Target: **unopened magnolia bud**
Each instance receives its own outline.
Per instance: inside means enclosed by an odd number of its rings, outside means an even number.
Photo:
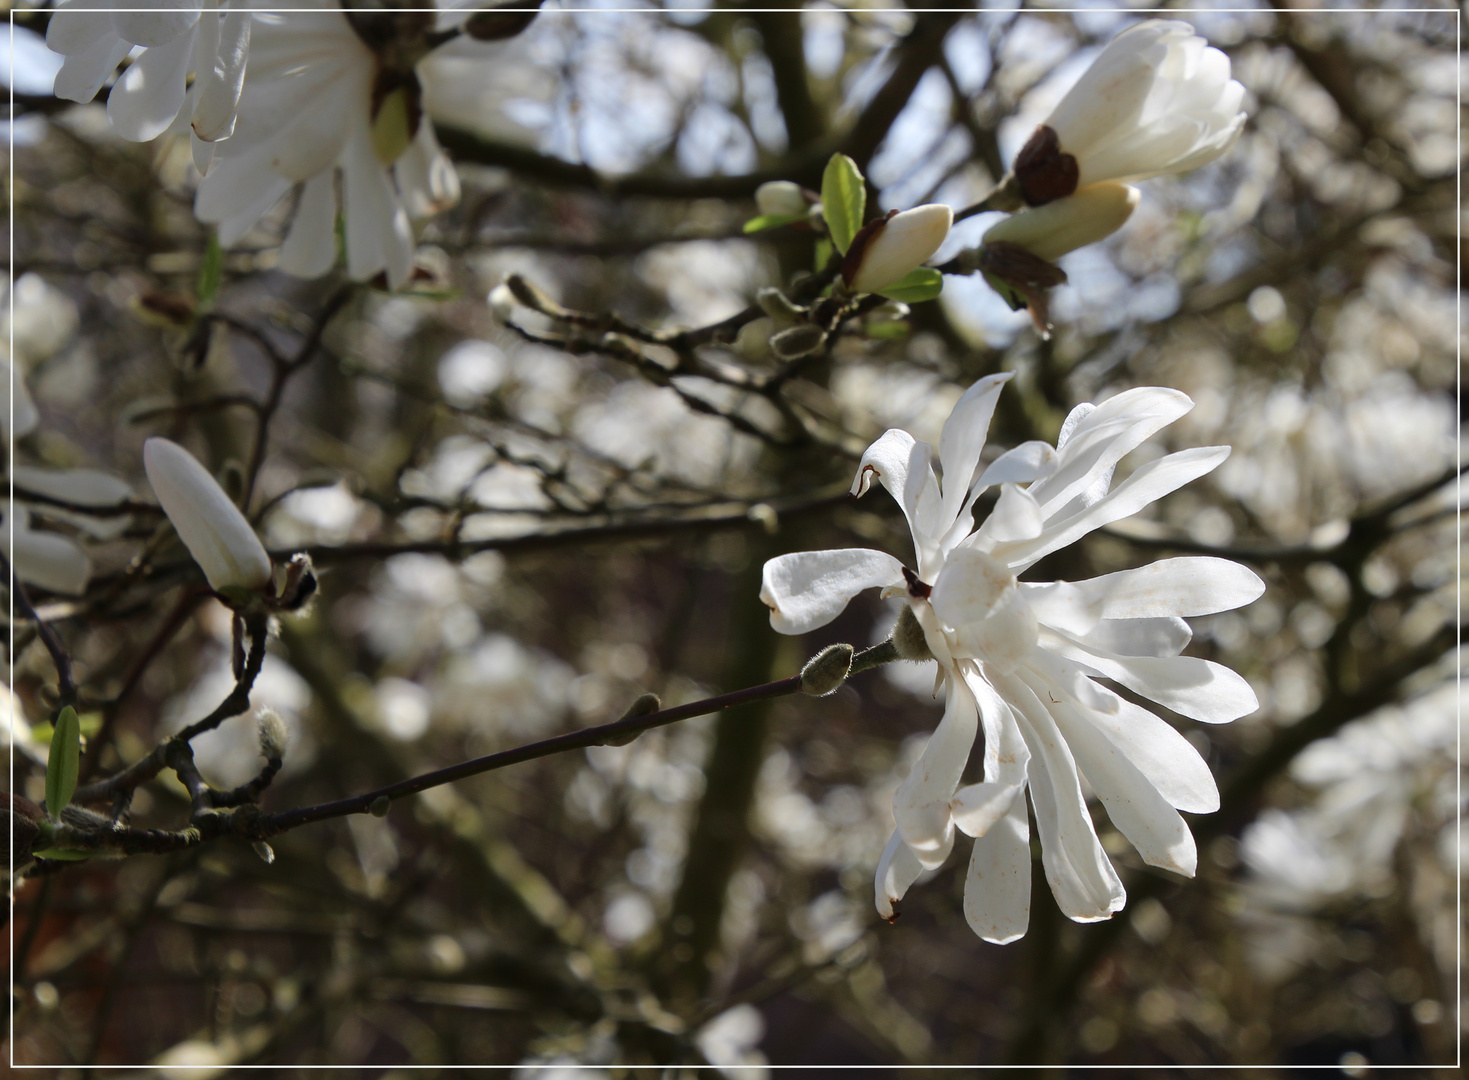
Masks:
[[[793,302],[780,289],[773,287],[765,287],[758,291],[756,297],[757,304],[770,318],[787,322],[798,320],[804,317],[806,310]]]
[[[891,635],[891,639],[900,657],[905,660],[922,661],[935,659],[928,645],[925,633],[911,607],[905,605],[902,609],[898,620]]]
[[[811,204],[800,185],[787,181],[772,181],[761,184],[756,190],[755,201],[760,214],[770,216],[795,216],[805,214]]]
[[[289,731],[284,721],[274,709],[262,708],[257,714],[258,737],[261,756],[269,761],[283,759],[289,743]]]
[[[252,848],[255,852],[267,865],[271,865],[275,860],[275,854],[272,847],[264,841],[260,840],[252,841]]]
[[[529,0],[529,2],[508,3],[475,12],[466,21],[463,28],[466,35],[477,40],[486,41],[497,41],[513,37],[524,31],[534,20],[541,5],[540,0]]]
[[[650,715],[661,710],[661,700],[657,694],[649,692],[641,695],[634,701],[619,719],[619,721]],[[603,740],[602,745],[613,746],[627,745],[635,740],[643,732],[636,730],[610,736]]]
[[[842,278],[853,292],[877,292],[894,284],[927,261],[942,244],[952,224],[953,216],[951,208],[941,204],[930,204],[892,215],[888,219],[868,224],[853,240],[842,266]]]
[[[775,355],[780,359],[789,361],[803,357],[819,349],[825,342],[827,335],[822,328],[809,323],[803,323],[779,332],[770,338],[770,346]]]
[[[377,797],[369,804],[368,811],[372,816],[379,818],[386,817],[390,807],[390,799],[385,795]]]
[[[153,437],[144,444],[144,467],[158,501],[188,550],[203,571],[211,587],[217,591],[233,588],[259,590],[271,581],[272,563],[248,521],[210,474],[186,449],[166,439]]]
[[[845,681],[850,671],[855,650],[850,644],[833,644],[820,652],[805,665],[800,674],[800,690],[807,695],[819,697],[834,693]]]
[[[1136,189],[1117,182],[1104,182],[1078,190],[1074,194],[1013,215],[1001,221],[984,234],[983,243],[1003,242],[1015,245],[1048,262],[1053,262],[1070,251],[1098,241],[1113,233],[1126,222],[1139,202],[1140,192]]]

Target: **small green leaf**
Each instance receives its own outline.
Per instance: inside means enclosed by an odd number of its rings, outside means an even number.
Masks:
[[[196,296],[201,309],[211,304],[218,292],[222,280],[223,266],[223,255],[217,232],[211,232],[200,266],[196,286]]]
[[[861,228],[865,213],[866,192],[862,174],[853,160],[842,154],[834,154],[825,168],[821,192],[824,216],[833,242],[838,250],[845,254],[856,232]]]
[[[78,716],[73,706],[66,706],[58,715],[50,746],[45,789],[46,810],[51,818],[59,820],[62,811],[70,802],[78,782],[80,746],[80,725]]]
[[[884,320],[867,324],[865,328],[865,333],[869,338],[881,340],[897,340],[907,337],[911,332],[911,325],[906,320]]]
[[[805,213],[793,215],[772,214],[768,215],[760,215],[745,222],[742,229],[745,234],[750,234],[786,225],[804,222],[808,219]]]
[[[931,300],[937,298],[941,293],[944,277],[938,269],[927,267],[920,267],[912,271],[888,288],[879,290],[879,294],[889,299],[909,303]]]
[[[31,852],[34,857],[59,861],[80,861],[92,857],[94,853],[88,850],[62,847],[49,847],[44,849]]]

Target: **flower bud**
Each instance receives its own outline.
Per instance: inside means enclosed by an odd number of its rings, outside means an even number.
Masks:
[[[984,234],[983,243],[1003,242],[1015,245],[1048,262],[1053,262],[1064,254],[1107,237],[1128,220],[1139,201],[1140,193],[1137,189],[1115,182],[1104,182],[1080,189],[1071,195],[1013,215],[1001,221]]]
[[[894,284],[928,260],[941,245],[948,234],[953,218],[951,207],[940,204],[929,204],[896,214],[865,226],[854,238],[841,267],[843,279],[853,292],[878,292]]]
[[[825,343],[827,335],[823,329],[810,323],[802,323],[774,334],[770,339],[770,347],[778,359],[790,361],[808,355],[818,349]]]
[[[228,588],[261,589],[271,581],[272,571],[270,559],[245,517],[205,468],[184,448],[162,437],[149,438],[144,445],[144,467],[159,503],[214,590],[222,591]]]
[[[851,644],[833,644],[820,652],[805,665],[800,674],[800,690],[809,696],[822,697],[835,693],[845,681],[850,671],[855,651]]]
[[[474,12],[464,23],[464,33],[475,40],[486,41],[499,41],[513,37],[524,31],[535,19],[541,4],[541,0],[532,0],[525,3],[507,3]]]
[[[770,181],[760,185],[755,192],[755,203],[761,215],[770,216],[797,216],[806,214],[811,202],[806,196],[801,186],[789,181]]]
[[[274,709],[262,708],[257,715],[258,734],[260,753],[268,762],[283,759],[289,743],[289,731],[284,721]]]

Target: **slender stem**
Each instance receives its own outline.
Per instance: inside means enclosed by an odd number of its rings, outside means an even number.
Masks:
[[[789,695],[800,691],[800,674],[653,713],[624,719],[477,758],[402,781],[359,795],[312,807],[300,808],[265,817],[259,824],[267,836],[313,822],[364,812],[381,799],[391,801],[428,789],[512,765],[576,749],[602,745],[617,745],[650,729],[752,702]]]
[[[34,624],[40,639],[50,655],[58,676],[58,696],[60,706],[64,707],[75,702],[78,690],[70,657],[64,646],[54,631],[37,613],[29,598],[25,588],[5,557],[0,554],[0,573],[8,579],[14,599],[22,614]]]

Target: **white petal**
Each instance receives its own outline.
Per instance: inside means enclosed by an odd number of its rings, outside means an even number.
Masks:
[[[943,473],[942,513],[939,524],[940,531],[947,531],[955,521],[972,485],[999,395],[1014,373],[1005,372],[980,379],[968,388],[955,405],[942,430],[939,445],[939,455]]]
[[[1012,803],[1023,788],[1023,784],[1008,784],[992,782],[982,782],[961,787],[951,799],[950,808],[954,824],[959,830],[972,837],[982,837],[1008,812]]]
[[[986,469],[974,486],[980,490],[1002,483],[1031,483],[1047,476],[1054,472],[1059,461],[1056,449],[1042,441],[1029,441],[1015,447],[996,458]]]
[[[218,237],[222,247],[230,247],[244,237],[266,212],[274,206],[290,189],[291,182],[282,177],[268,175],[249,201],[220,219],[218,223]],[[196,215],[202,220],[208,220],[199,215],[196,203]],[[214,168],[211,175],[220,171]]]
[[[892,921],[897,917],[899,903],[923,869],[917,858],[903,842],[899,833],[895,831],[885,848],[878,865],[875,877],[875,900],[878,913],[884,920]]]
[[[967,873],[963,907],[966,920],[973,931],[984,940],[1004,945],[1022,937],[1027,930],[1031,890],[1031,856],[1026,799],[1022,795],[1013,799],[1007,813],[982,837],[975,841]]]
[[[202,141],[211,142],[228,138],[234,130],[238,105],[241,96],[249,51],[252,22],[249,11],[231,10],[226,13],[210,13],[204,17],[218,22],[218,40],[210,52],[206,63],[199,65],[197,75],[199,87],[191,118],[193,131]]]
[[[1145,619],[1102,619],[1087,633],[1076,635],[1079,640],[1092,647],[1126,656],[1140,656],[1163,657],[1178,655],[1191,642],[1192,630],[1184,620],[1174,617],[1160,617]]]
[[[337,261],[335,173],[327,170],[305,183],[290,230],[282,247],[277,265],[282,271],[301,277],[315,277],[327,273]]]
[[[1080,584],[1061,581],[1048,583],[1020,582],[1018,587],[1039,623],[1062,630],[1074,636],[1082,637],[1094,629],[1102,616],[1103,600],[1098,593],[1082,588]]]
[[[337,161],[348,141],[349,111],[355,103],[347,96],[333,96],[307,104],[272,142],[271,170],[293,181],[307,180],[321,172]],[[373,171],[382,172],[380,165]]]
[[[1138,568],[1105,575],[1075,584],[1102,597],[1102,615],[1110,619],[1145,618],[1159,616],[1198,616],[1235,609],[1250,603],[1264,593],[1265,585],[1255,573],[1239,563],[1214,557],[1180,557],[1160,561]]]
[[[412,258],[412,235],[406,213],[389,185],[387,171],[377,159],[368,130],[364,126],[348,138],[342,159],[348,275],[359,282],[369,280],[380,272],[385,273],[390,288],[397,288],[407,277]]]
[[[80,595],[85,591],[91,570],[90,561],[81,547],[69,538],[56,533],[30,530],[23,510],[17,506],[12,514],[0,521],[0,545],[21,581],[38,586],[48,591],[66,595]],[[11,536],[11,515],[14,520],[14,545]]]
[[[1043,862],[1049,884],[1063,913],[1075,921],[1090,922],[1109,918],[1125,904],[1125,890],[1097,838],[1082,793],[1074,761],[1051,717],[1025,683],[1013,676],[1001,676],[995,686],[1011,704],[1032,754],[1028,783],[1041,840]]]
[[[950,554],[933,587],[930,600],[935,615],[952,630],[947,634],[954,657],[981,659],[1001,670],[1009,670],[1035,647],[1038,625],[1021,595],[1014,577],[1002,563],[977,549],[962,547]]]
[[[17,498],[23,498],[25,492],[49,496],[74,504],[92,507],[111,507],[130,498],[131,488],[117,476],[95,469],[52,469],[21,465],[14,465],[11,471]]]
[[[196,170],[201,177],[207,176],[213,163],[215,152],[215,144],[201,140],[197,135],[191,132],[190,139],[190,149]]]
[[[1187,739],[1160,717],[1096,684],[1070,664],[1043,653],[1034,654],[1030,665],[1056,686],[1055,694],[1070,702],[1128,758],[1173,807],[1191,813],[1213,813],[1219,809],[1219,795],[1216,783],[1204,759]]]
[[[1208,723],[1226,723],[1255,711],[1259,706],[1255,693],[1244,678],[1223,665],[1197,657],[1179,656],[1165,657],[1123,656],[1086,644],[1054,630],[1042,632],[1042,646],[1074,661],[1103,677],[1110,678],[1139,694],[1189,718]]]
[[[217,482],[186,449],[163,438],[152,437],[144,443],[144,467],[153,490],[179,536],[215,590],[236,587],[259,589],[271,579],[272,563],[249,523]]]
[[[763,570],[760,598],[771,610],[771,627],[784,634],[801,634],[828,624],[840,614],[855,595],[869,588],[884,587],[902,582],[902,564],[891,555],[871,549],[837,549],[824,551],[789,553],[767,561]]]
[[[1229,455],[1230,447],[1198,447],[1174,453],[1141,466],[1120,485],[1092,505],[1055,524],[1049,524],[1037,539],[996,546],[992,553],[1005,561],[1018,573],[1045,555],[1069,545],[1093,530],[1130,516],[1153,502],[1216,468]]]
[[[1031,485],[1030,492],[1039,502],[1048,519],[1088,488],[1123,457],[1157,431],[1183,416],[1194,407],[1192,400],[1180,391],[1156,387],[1139,387],[1121,393],[1096,406],[1080,405],[1069,415],[1058,440],[1059,461],[1053,474]]]
[[[395,179],[409,216],[415,219],[426,218],[456,205],[460,197],[459,179],[451,159],[440,147],[434,135],[432,124],[424,117],[415,137],[393,168]]]
[[[984,778],[986,782],[1014,786],[1022,785],[1027,777],[1030,752],[1010,707],[989,683],[977,672],[969,670],[964,673],[966,682],[975,696],[980,713],[984,740]]]
[[[130,50],[130,45],[116,36],[109,34],[84,51],[68,56],[58,71],[53,84],[53,92],[57,98],[79,102],[90,102]]]
[[[112,16],[112,25],[115,33],[136,45],[155,47],[171,43],[192,28],[199,16],[200,0],[151,0],[149,6],[154,10],[115,10]]]
[[[889,429],[864,452],[852,488],[852,494],[860,497],[868,492],[874,475],[903,508],[914,539],[920,576],[937,571],[938,547],[942,507],[938,483],[931,465],[932,447],[900,429]]]
[[[1000,496],[995,506],[978,531],[986,543],[1003,543],[1030,540],[1039,536],[1043,529],[1042,513],[1034,497],[1027,491],[1012,483],[1002,485]]]
[[[110,0],[69,0],[56,8],[49,21],[46,33],[46,44],[53,51],[61,55],[70,56],[85,52],[95,47],[105,38],[115,38],[109,16],[93,14],[110,8]]]
[[[1113,824],[1136,848],[1147,863],[1191,877],[1195,874],[1197,863],[1196,846],[1188,827],[1175,809],[1113,743],[1074,710],[1062,705],[1051,705],[1050,711],[1065,738],[1080,769],[1103,803]]]
[[[926,869],[941,866],[953,844],[953,825],[949,810],[949,803],[963,774],[977,731],[977,710],[973,696],[963,680],[951,678],[948,682],[948,696],[944,716],[909,775],[899,786],[894,795],[894,817],[903,840]]]
[[[126,139],[142,142],[151,140],[164,132],[178,115],[186,95],[186,79],[193,51],[191,39],[186,34],[163,45],[145,50],[126,70],[111,91],[107,107],[108,117],[117,133]]]

